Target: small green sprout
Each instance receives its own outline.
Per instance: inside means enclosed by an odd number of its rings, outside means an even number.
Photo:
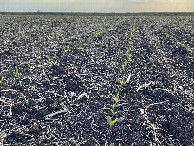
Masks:
[[[30,63],[29,62],[28,65],[30,69],[31,67]]]
[[[41,61],[37,60],[37,61],[41,66],[42,62]]]
[[[12,73],[16,76],[18,76],[18,69],[17,66],[15,72]]]
[[[125,76],[124,78],[123,76],[122,80],[118,79],[119,83],[120,81],[121,86],[122,86]]]
[[[120,83],[120,85],[115,84],[115,86],[117,86],[120,92],[120,89],[123,83],[125,77],[123,77],[122,80],[118,79],[118,80]]]
[[[88,37],[86,40],[86,41],[90,39],[92,37]]]
[[[56,58],[56,52],[55,55],[52,57],[49,56],[47,57],[49,60],[50,61],[55,58]]]
[[[126,67],[128,62],[126,59],[124,67],[125,66]]]
[[[115,101],[118,101],[116,100],[120,97],[118,97],[119,95],[119,91],[118,91],[116,96],[112,94],[108,94],[112,96]]]
[[[103,110],[110,110],[112,113],[113,115],[114,113],[113,109],[109,108],[103,108]]]
[[[1,86],[3,82],[3,77],[4,79],[3,75],[0,81]]]
[[[107,116],[107,121],[110,127],[111,130],[112,128],[112,127],[114,124],[118,119],[117,117],[116,119],[112,121],[110,116]]]
[[[48,61],[52,60],[50,56],[46,57],[50,60]]]
[[[116,105],[119,101],[119,99],[117,97],[115,102],[112,106],[112,113],[114,113],[114,108],[115,110]]]
[[[97,32],[93,37],[95,37],[101,34],[101,32]]]
[[[125,65],[122,65],[122,68],[125,72]]]
[[[24,67],[24,72],[25,74],[26,70]]]
[[[125,54],[127,59],[131,58],[129,57],[129,53],[127,51],[126,54]]]
[[[13,43],[9,48],[9,49],[13,49]]]
[[[116,102],[112,105],[112,110],[114,114],[115,105],[116,107],[117,102]]]
[[[56,58],[56,52],[53,58],[53,59]]]
[[[127,51],[126,54],[125,54],[127,58],[128,59],[132,57],[132,54],[129,54]]]
[[[109,94],[114,98],[112,99],[116,102],[112,105],[112,109],[110,108],[103,108],[103,110],[109,110],[113,113],[111,114],[114,114],[114,110],[116,106],[116,105],[119,101],[119,96],[118,98],[119,94],[119,91],[118,91],[116,96],[112,94]]]
[[[63,47],[64,52],[67,50],[69,50],[69,47],[65,47],[64,49]]]
[[[120,85],[115,84],[115,85],[120,91]]]
[[[116,102],[112,105],[112,109],[111,110],[114,115],[114,110],[116,106],[116,105],[119,101],[119,96],[118,98],[119,94],[119,90],[117,93],[117,94],[116,98],[114,95],[113,98],[115,101]]]

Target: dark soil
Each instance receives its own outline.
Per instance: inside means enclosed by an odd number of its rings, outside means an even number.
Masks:
[[[125,61],[125,53],[128,49],[132,29],[135,17],[88,17],[52,16],[1,16],[0,63],[0,77],[4,77],[0,90],[0,145],[63,145],[67,146],[72,145],[82,146],[99,145],[108,145],[112,143],[125,146],[134,145],[194,145],[193,105],[193,70],[194,66],[193,57],[193,35],[191,31],[187,31],[180,27],[176,27],[176,31],[165,29],[166,33],[159,30],[142,17],[136,18],[135,31],[134,29],[131,49],[132,59],[124,72],[122,68]],[[115,114],[102,108],[111,108],[113,101],[109,93],[116,94],[118,90],[114,84],[118,84],[118,78],[125,78],[124,83],[120,91],[119,97],[120,99],[115,109]],[[111,130],[106,119],[109,114],[112,119],[119,118]],[[182,37],[188,42],[186,47],[178,42]],[[152,17],[153,21],[157,23],[158,17]],[[18,67],[18,76],[13,74]],[[167,36],[173,33],[175,39]],[[98,35],[92,38],[97,32],[102,32]],[[171,21],[164,18],[162,18],[167,21]],[[179,37],[183,32],[183,36]],[[123,20],[120,24],[117,23]]]

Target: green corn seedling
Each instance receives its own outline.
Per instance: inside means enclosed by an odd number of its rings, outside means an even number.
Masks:
[[[52,59],[56,58],[56,52],[53,58],[52,56]]]
[[[115,84],[115,85],[118,89],[119,91],[120,89],[120,85]]]
[[[114,114],[114,110],[116,106],[116,105],[119,101],[119,96],[118,98],[119,94],[119,90],[117,93],[117,94],[116,98],[113,94],[113,100],[114,98],[115,102],[112,106],[112,110],[111,108],[113,114]]]
[[[116,106],[116,105],[119,101],[118,95],[119,97],[119,91],[118,91],[116,96],[112,94],[109,94],[114,98],[112,99],[116,102],[112,105],[112,109],[110,108],[102,108],[105,110],[109,110],[113,113],[111,114],[114,114],[114,110]]]
[[[128,60],[129,59],[132,57],[132,54],[129,54],[127,51],[126,54],[125,54]]]
[[[120,86],[122,86],[125,76],[124,78],[123,76],[122,80],[118,79],[119,83],[120,81]]]
[[[103,108],[103,110],[110,110],[113,115],[114,113],[113,109],[109,108]]]
[[[30,69],[31,67],[30,63],[29,62],[28,65]]]
[[[126,58],[125,65],[126,68],[128,62]]]
[[[13,49],[13,43],[9,48],[9,49]]]
[[[50,61],[55,58],[56,58],[56,52],[55,55],[52,57],[49,56],[47,57],[49,60]]]
[[[112,121],[110,116],[107,116],[107,121],[110,127],[111,130],[112,128],[112,127],[114,124],[118,119],[117,117],[116,119]]]
[[[15,72],[12,73],[17,77],[18,75],[18,69],[17,66]]]
[[[119,95],[119,91],[118,91],[116,96],[112,94],[108,94],[112,96],[115,101],[118,101],[116,100],[120,97],[118,97]]]
[[[101,34],[101,32],[97,32],[93,37],[95,37]]]
[[[125,54],[125,55],[127,58],[128,60],[129,56],[128,50]]]
[[[122,68],[125,72],[125,65],[122,65]]]
[[[65,47],[64,49],[63,47],[64,52],[67,50],[69,50],[69,47]]]
[[[3,83],[3,77],[4,79],[3,75],[0,81],[1,86]]]
[[[120,85],[115,84],[115,86],[117,86],[119,91],[120,91],[120,87],[121,88],[125,77],[123,77],[122,80],[118,79],[118,80],[120,83]]]
[[[117,98],[116,101],[112,106],[112,113],[114,113],[114,108],[115,110],[116,105],[119,101]]]
[[[36,61],[40,64],[42,64],[42,62],[38,60]]]
[[[53,59],[49,56],[47,57],[49,60],[49,61]]]

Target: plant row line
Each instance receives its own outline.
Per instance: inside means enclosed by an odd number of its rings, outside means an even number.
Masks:
[[[117,85],[119,84],[115,84],[115,85],[117,89],[117,93],[115,95],[110,93],[109,95],[112,97],[113,103],[111,107],[112,108],[103,108],[103,110],[107,110],[111,111],[112,115],[112,117],[114,116],[115,112],[115,108],[118,102],[120,101],[119,96],[119,92],[120,92],[123,85],[124,84],[125,76],[123,76],[122,79],[118,79],[119,83],[121,84]],[[125,53],[125,61],[123,66],[122,64],[122,68],[125,73],[126,69],[126,68],[128,64],[132,59],[131,49],[133,37],[134,36],[133,33],[135,29],[136,20],[135,18],[133,25],[130,36],[129,41],[129,46],[126,52]],[[109,115],[105,118],[107,118],[107,122],[111,130],[113,126],[116,122],[117,122],[118,118],[115,118],[113,121],[110,115]],[[110,143],[112,144],[108,146],[114,146],[114,143]],[[98,146],[97,143],[96,146]]]
[[[117,23],[115,24],[117,25],[112,25],[107,28],[102,30],[102,31],[96,33],[87,38],[87,39],[80,41],[78,45],[82,45],[80,44],[83,43],[85,41],[97,36],[106,31],[114,26],[116,26],[120,24],[121,23],[127,19],[124,19],[122,20]],[[56,58],[57,58],[56,52],[54,56],[47,56],[47,60],[45,60],[43,61],[37,58],[36,61],[37,61],[39,65],[41,65],[46,62],[49,61],[49,62]],[[31,67],[32,63],[28,62],[27,64],[26,62],[26,67],[23,68],[23,73],[25,73],[31,69]],[[16,78],[17,77],[19,72],[18,66],[16,66],[15,71],[16,72],[12,72],[13,76],[14,74]],[[0,82],[1,86],[2,85],[4,80],[6,79],[2,76]],[[71,50],[70,49],[69,47],[67,47],[63,48],[63,51],[66,52],[67,50]],[[73,46],[77,46],[76,44]],[[13,47],[14,46],[10,47],[13,48]]]
[[[37,30],[31,34],[35,34],[33,35],[37,36],[38,33],[41,33],[45,31],[46,33],[46,31],[55,30],[55,27],[51,27],[53,28],[42,28],[39,30]],[[39,41],[40,39],[41,38],[37,37],[36,38],[28,41],[28,43],[32,43],[36,41]],[[75,30],[71,32],[71,33],[81,30],[82,31],[84,29],[89,27],[83,26],[85,27],[78,28]],[[14,45],[12,44],[6,45],[6,48],[9,49],[13,49],[14,47]],[[16,36],[21,36],[22,35],[21,32],[21,28],[19,25],[19,33],[14,36],[18,37]],[[9,37],[11,37],[10,33],[6,35]],[[16,31],[12,28],[10,31],[11,32],[12,31]],[[117,19],[116,17],[113,21],[116,19]],[[45,26],[47,25],[43,25],[43,27]],[[54,33],[53,36],[54,38]],[[26,42],[25,45],[27,44]],[[101,24],[100,22],[99,24]],[[67,26],[66,28],[68,28]]]
[[[117,23],[115,24],[117,25],[112,25],[107,28],[102,30],[103,31],[98,32],[93,35],[92,35],[86,39],[89,40],[91,38],[95,37],[101,34],[109,29],[110,29],[114,26],[116,26],[120,24],[124,21],[127,19],[125,19]],[[118,117],[116,120],[112,121],[110,115],[109,117],[108,115],[107,120],[112,130],[112,128],[113,124],[117,121]],[[19,69],[17,65],[14,72],[11,73],[16,77],[18,77],[19,71]],[[23,68],[23,72],[26,73],[27,69],[29,71],[31,69],[31,65],[29,62],[25,68]],[[56,54],[53,56],[47,56],[48,61],[51,61],[57,57]],[[132,55],[128,53],[130,50],[130,48],[127,53],[126,51],[126,56],[129,60],[130,59]],[[116,98],[115,99],[116,101],[113,106],[113,112],[114,114],[114,109],[116,105],[119,100],[120,99]],[[133,36],[133,34],[131,31],[130,41],[129,45],[130,43],[129,49],[130,47],[132,43],[131,41]],[[118,98],[119,91],[120,91],[120,87],[122,86],[124,78],[123,77],[122,82],[120,79],[121,84],[119,88],[119,89],[117,96]],[[44,62],[37,59],[36,61],[37,61],[40,66],[43,62],[44,64]],[[0,81],[1,86],[2,84],[4,79],[3,75]],[[114,143],[111,143],[110,146],[114,146]],[[85,41],[82,41],[79,45],[83,42]],[[63,50],[66,51],[66,49]],[[134,26],[133,29],[134,31]],[[112,96],[114,96],[113,94]]]
[[[114,26],[116,26],[123,22],[124,21],[126,21],[126,19],[123,19],[123,20],[119,22],[114,25],[112,25],[107,28],[103,29],[103,30],[96,33],[90,36],[85,39],[80,40],[82,41],[76,42],[77,43],[73,46],[77,47],[84,42],[85,42],[90,39],[97,36],[110,29]]]
[[[122,65],[123,72],[124,71],[126,71],[127,64],[132,60],[131,57],[132,59],[132,54],[130,54],[131,50],[132,40],[134,35],[133,34],[135,28],[136,20],[135,18],[134,22],[130,37],[129,42],[129,47],[125,54],[125,58],[126,56],[125,60],[124,65]],[[114,95],[110,93],[110,95],[112,98],[114,102],[114,105],[113,103],[112,108],[105,108],[103,109],[107,109],[111,111],[113,115],[114,113],[114,111],[116,106],[119,101],[119,93],[122,87],[124,82],[125,76],[123,76],[122,79],[118,79],[119,83],[120,83],[119,85],[115,84],[116,88],[117,86],[117,91],[116,95]],[[113,122],[110,117],[111,116],[107,116],[107,120],[111,130],[113,125],[117,120],[119,119],[117,117]]]

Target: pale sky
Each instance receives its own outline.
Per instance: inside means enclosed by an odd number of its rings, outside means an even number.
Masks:
[[[0,11],[15,12],[36,12],[38,9],[42,12],[194,12],[194,0],[0,0]]]

